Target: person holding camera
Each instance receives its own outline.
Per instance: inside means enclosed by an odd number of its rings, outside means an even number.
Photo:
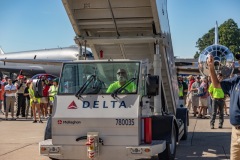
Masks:
[[[231,145],[230,156],[231,160],[239,160],[240,154],[240,136],[239,138],[240,132],[240,103],[239,105],[240,97],[240,76],[235,76],[231,78],[220,81],[219,80],[215,72],[214,59],[212,55],[210,55],[207,60],[207,64],[209,69],[209,73],[211,78],[213,87],[218,89],[222,89],[224,93],[230,96],[230,122],[232,126]]]
[[[26,87],[26,84],[24,82],[24,76],[20,75],[19,74],[18,79],[15,83],[15,85],[17,89],[16,95],[17,101],[17,111],[16,115],[18,119],[21,111],[21,116],[24,117],[25,117],[25,111],[26,109],[25,104],[26,106],[25,101],[24,91]]]

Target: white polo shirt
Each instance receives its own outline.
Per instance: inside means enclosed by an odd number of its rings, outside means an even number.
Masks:
[[[16,86],[12,85],[14,84],[10,85],[8,83],[5,87],[5,91],[9,90],[7,91],[13,90],[17,90]],[[6,93],[7,98],[9,96],[15,96],[15,93],[8,94]]]

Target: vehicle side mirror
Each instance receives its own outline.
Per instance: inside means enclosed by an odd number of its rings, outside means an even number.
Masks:
[[[146,88],[147,96],[155,96],[159,94],[159,76],[153,75],[148,75],[146,78]]]
[[[42,82],[42,80],[38,79],[34,79],[32,83],[33,87],[34,94],[36,98],[40,98],[43,97]]]

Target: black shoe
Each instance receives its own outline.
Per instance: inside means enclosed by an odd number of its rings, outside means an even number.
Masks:
[[[219,125],[218,129],[219,128],[223,128],[222,125]]]
[[[43,121],[41,120],[39,120],[39,123],[43,123]]]
[[[34,120],[33,123],[37,123],[37,120]]]
[[[207,119],[207,117],[205,116],[200,117],[203,119]]]
[[[211,129],[214,129],[214,125],[211,125]]]

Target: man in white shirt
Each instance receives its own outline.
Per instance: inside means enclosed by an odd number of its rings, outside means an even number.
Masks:
[[[15,94],[17,90],[16,85],[15,87],[12,83],[12,80],[10,79],[8,79],[8,83],[5,87],[6,99],[6,110],[5,117],[6,119],[4,120],[8,120],[8,116],[9,106],[11,110],[12,121],[13,120],[15,120],[14,115],[14,108],[15,98]]]

